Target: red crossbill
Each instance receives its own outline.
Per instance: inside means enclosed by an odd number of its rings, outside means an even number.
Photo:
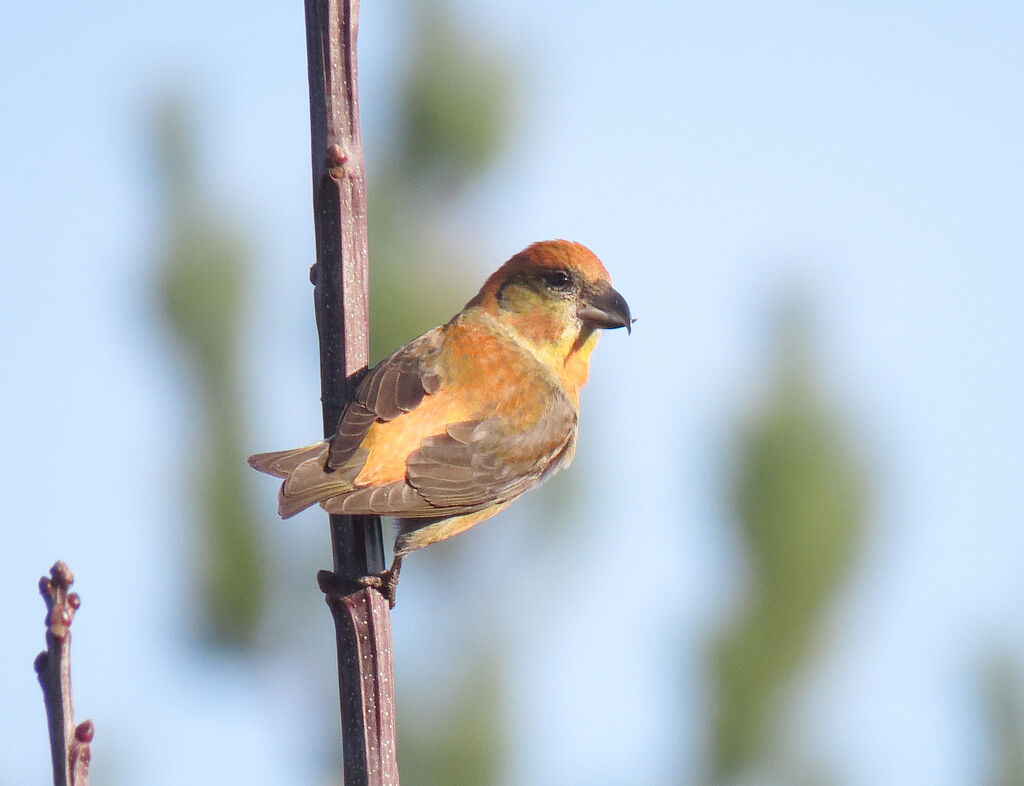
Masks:
[[[535,243],[503,264],[454,318],[402,347],[367,373],[330,439],[292,450],[254,455],[248,461],[255,469],[284,479],[279,493],[279,513],[285,519],[318,502],[330,513],[352,515],[375,514],[397,517],[400,530],[394,546],[395,565],[373,584],[384,587],[391,600],[402,557],[412,551],[450,537],[498,513],[520,495],[572,461],[576,446],[580,388],[587,382],[590,356],[601,328],[632,327],[629,309],[600,260],[584,245],[561,240]]]

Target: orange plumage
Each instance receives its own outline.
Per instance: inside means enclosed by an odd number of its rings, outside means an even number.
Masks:
[[[535,243],[509,260],[490,276],[478,294],[452,320],[411,342],[367,372],[331,439],[294,450],[251,456],[252,467],[284,479],[279,497],[279,513],[286,518],[317,502],[331,513],[389,515],[399,519],[400,531],[395,546],[396,557],[453,535],[497,513],[527,489],[571,462],[575,449],[580,389],[588,379],[590,355],[597,341],[597,329],[631,326],[628,305],[611,286],[607,271],[596,256],[580,244],[560,240]]]

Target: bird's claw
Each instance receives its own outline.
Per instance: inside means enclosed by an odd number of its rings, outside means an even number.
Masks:
[[[377,591],[389,602],[389,608],[394,608],[397,587],[401,566],[401,557],[396,557],[390,568],[382,573],[364,576],[351,580],[344,580],[332,571],[324,570],[318,572],[317,579],[320,588],[326,595],[339,597],[362,589],[369,588]]]
[[[357,583],[361,586],[374,589],[381,593],[388,602],[390,608],[394,609],[396,602],[396,594],[401,566],[401,557],[396,557],[391,567],[379,574],[365,576],[357,579]]]
[[[356,581],[360,586],[377,590],[389,602],[389,608],[394,608],[396,602],[395,597],[397,586],[397,581],[391,580],[391,575],[389,571],[385,571],[379,574],[362,577]]]

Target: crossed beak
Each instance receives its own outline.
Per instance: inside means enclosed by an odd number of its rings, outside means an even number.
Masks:
[[[631,332],[632,319],[628,305],[623,297],[609,285],[603,284],[595,288],[586,290],[581,295],[577,314],[584,323],[592,327],[604,329],[611,329],[625,327],[627,332]]]

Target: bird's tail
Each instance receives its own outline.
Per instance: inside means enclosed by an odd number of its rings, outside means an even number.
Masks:
[[[330,447],[328,442],[321,442],[291,450],[258,454],[248,457],[248,464],[257,470],[284,479],[279,494],[279,515],[283,518],[288,518],[327,498],[347,493],[354,489],[348,472],[336,471],[327,471],[326,466]]]

